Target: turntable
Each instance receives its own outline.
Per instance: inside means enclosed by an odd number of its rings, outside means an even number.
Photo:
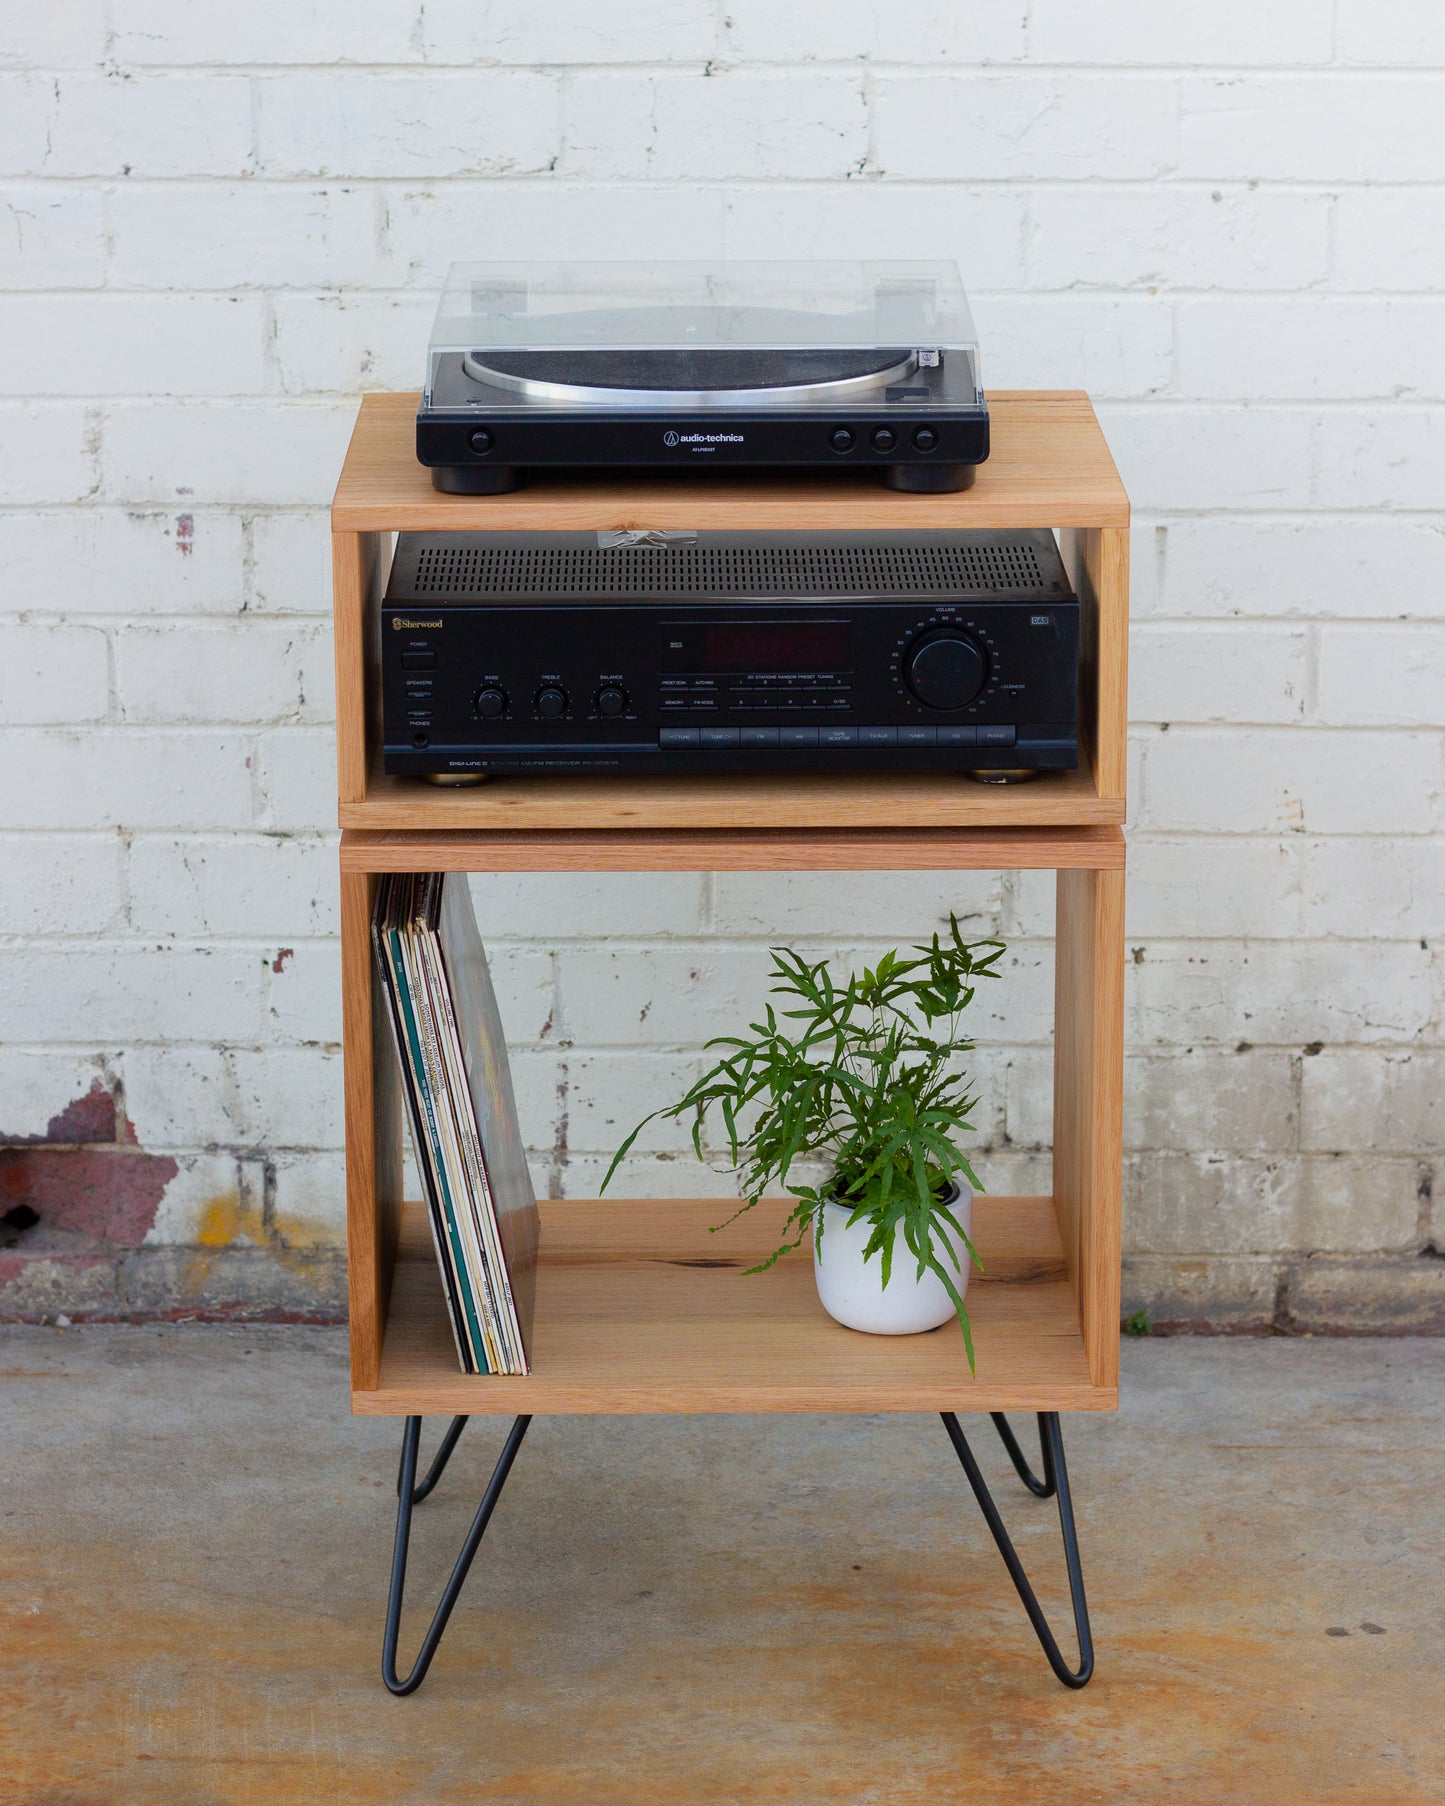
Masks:
[[[514,488],[534,469],[730,469],[867,470],[898,490],[941,492],[968,488],[989,447],[988,413],[979,378],[978,344],[958,271],[948,263],[653,263],[454,264],[450,272],[430,341],[427,382],[417,420],[417,455],[440,491],[490,495]]]

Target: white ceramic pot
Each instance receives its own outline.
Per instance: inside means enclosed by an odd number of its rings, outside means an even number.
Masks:
[[[852,1329],[883,1335],[906,1335],[932,1330],[947,1322],[955,1313],[954,1305],[938,1275],[928,1270],[918,1279],[916,1258],[908,1247],[901,1222],[896,1228],[889,1284],[883,1288],[881,1251],[866,1262],[862,1256],[873,1228],[865,1218],[849,1228],[850,1208],[832,1201],[824,1206],[823,1234],[814,1240],[815,1277],[821,1303],[834,1319]],[[934,1221],[935,1245],[945,1241],[958,1253],[956,1270],[940,1246],[939,1256],[961,1296],[966,1293],[972,1260],[966,1247],[947,1225]],[[973,1190],[960,1185],[950,1201],[952,1212],[971,1239]]]

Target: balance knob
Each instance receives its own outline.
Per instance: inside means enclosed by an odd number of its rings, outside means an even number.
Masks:
[[[500,687],[488,685],[481,688],[477,693],[474,703],[476,713],[483,718],[497,718],[505,712],[507,705],[507,695]]]
[[[943,629],[923,635],[910,649],[903,664],[906,681],[916,698],[926,706],[937,710],[956,710],[967,706],[983,689],[988,674],[985,654],[972,638],[959,631]]]
[[[565,691],[557,686],[546,686],[539,691],[536,700],[536,712],[544,719],[558,719],[566,712],[568,698]]]
[[[628,700],[626,692],[620,686],[610,685],[599,690],[596,699],[596,707],[599,714],[606,718],[615,718],[620,716],[626,711]]]

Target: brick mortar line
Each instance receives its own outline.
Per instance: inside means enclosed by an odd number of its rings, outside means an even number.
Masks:
[[[1253,63],[1196,61],[1049,61],[1018,57],[950,63],[874,57],[765,58],[715,54],[671,59],[641,58],[593,62],[456,60],[288,62],[143,62],[114,57],[70,64],[17,63],[0,66],[0,76],[30,77],[45,81],[79,79],[187,81],[365,76],[391,76],[400,81],[426,76],[455,77],[458,81],[482,75],[538,75],[561,81],[574,78],[627,80],[658,75],[722,81],[734,76],[788,80],[801,75],[822,74],[839,79],[868,72],[899,75],[906,79],[1001,81],[1020,75],[1056,78],[1079,75],[1146,81],[1163,77],[1210,82],[1232,78],[1310,84],[1325,78],[1334,84],[1394,78],[1424,83],[1445,70],[1445,62],[1416,61],[1362,62],[1332,56],[1328,61],[1287,60]]]
[[[494,187],[562,192],[697,193],[726,197],[740,190],[801,195],[819,191],[856,192],[867,189],[1029,194],[1040,191],[1085,191],[1102,194],[1218,192],[1229,198],[1289,193],[1327,200],[1344,193],[1431,193],[1445,188],[1440,176],[1343,176],[1332,180],[1271,174],[1248,179],[1234,174],[1212,176],[1171,170],[1133,176],[1005,175],[896,175],[877,169],[858,175],[845,169],[819,176],[613,176],[576,171],[527,170],[493,175],[480,172],[446,171],[424,176],[372,175],[360,172],[231,171],[124,175],[114,169],[69,173],[17,169],[0,175],[0,193],[11,187],[71,187],[89,192],[103,186],[111,196],[130,190],[172,190],[179,187],[263,189],[274,188],[369,192],[392,189],[403,196],[475,187],[480,181]]]
[[[1410,288],[1332,286],[1328,274],[1303,287],[1267,284],[1205,286],[1139,279],[1125,283],[1082,278],[1064,282],[1044,281],[969,287],[969,302],[1030,300],[1041,297],[1058,299],[1101,298],[1163,305],[1178,301],[1249,307],[1278,300],[1327,308],[1342,303],[1441,309],[1445,304],[1439,289],[1424,285]],[[240,296],[272,296],[344,302],[359,298],[436,304],[440,297],[440,275],[408,282],[314,281],[287,283],[272,280],[201,283],[102,280],[94,283],[48,283],[12,288],[0,283],[0,297],[23,299],[44,295],[91,298],[118,296],[228,299]],[[0,178],[0,196],[6,184]]]

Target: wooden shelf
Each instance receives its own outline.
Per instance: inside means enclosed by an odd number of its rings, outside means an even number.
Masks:
[[[729,1213],[726,1201],[544,1202],[531,1375],[526,1378],[466,1376],[458,1370],[429,1232],[421,1205],[405,1206],[377,1386],[353,1392],[353,1410],[367,1415],[657,1412],[1107,1410],[1117,1406],[1117,1387],[1093,1384],[1054,1209],[1050,1198],[978,1198],[975,1237],[986,1271],[971,1278],[968,1299],[977,1357],[977,1377],[970,1376],[957,1326],[951,1322],[931,1334],[893,1338],[859,1334],[833,1322],[818,1303],[809,1251],[789,1255],[766,1275],[743,1272],[777,1246],[788,1203],[768,1201],[718,1235],[708,1231]]]
[[[397,1277],[411,1255],[430,1271],[435,1257],[425,1237],[407,1244],[403,1229],[400,1078],[376,986],[368,932],[378,871],[401,869],[592,870],[618,870],[711,869],[730,851],[733,869],[875,869],[882,863],[875,837],[825,833],[791,837],[785,860],[770,837],[740,834],[733,843],[712,844],[706,836],[604,835],[579,831],[564,835],[427,836],[346,834],[343,838],[341,883],[349,1250],[353,1384],[358,1398],[411,1396],[396,1389],[394,1363],[412,1321],[433,1351],[424,1373],[446,1375],[454,1362],[437,1283],[409,1292]],[[1021,866],[1046,865],[1056,869],[1056,920],[1053,1184],[1046,1239],[1021,1205],[1018,1221],[1033,1223],[1025,1251],[1062,1250],[1061,1293],[1097,1404],[1117,1387],[1122,1096],[1123,838],[1113,829],[1064,832],[1042,842],[1026,830],[1007,848],[995,837],[950,846],[950,836],[935,836],[936,869],[1003,866],[996,854],[1012,850]],[[637,1206],[623,1217],[624,1253],[648,1266],[670,1245],[665,1205]],[[1041,1370],[1027,1365],[1013,1369],[1013,1405],[1057,1409],[1053,1378],[1042,1393],[1033,1388]],[[588,1205],[578,1223],[603,1223],[615,1205]],[[983,1203],[989,1224],[1003,1205],[996,1200]],[[710,1213],[712,1204],[675,1208]]]
[[[414,453],[415,394],[370,395],[363,401],[332,508],[338,717],[338,814],[342,828],[455,830],[599,828],[1060,827],[1120,823],[1125,819],[1128,502],[1087,396],[1072,392],[991,394],[992,451],[973,488],[955,495],[909,496],[882,487],[869,475],[841,470],[821,478],[714,471],[706,476],[539,476],[509,496],[460,498],[436,492]],[[474,788],[445,788],[383,773],[380,763],[379,602],[390,554],[384,536],[400,530],[586,530],[628,526],[750,530],[1054,528],[1080,602],[1080,767],[1019,786],[984,785],[960,773],[615,777],[550,775],[500,778]]]
[[[1022,785],[987,785],[960,774],[781,774],[632,777],[584,776],[499,777],[475,788],[437,787],[373,770],[364,800],[339,805],[339,822],[343,828],[465,830],[564,829],[583,821],[602,829],[942,827],[976,829],[1018,826],[1061,827],[1123,822],[1124,798],[1100,799],[1088,770],[1047,774]]]
[[[414,455],[418,393],[371,394],[364,398],[333,503],[333,529],[352,533],[422,530],[584,530],[633,526],[768,530],[1005,528],[1039,526],[1096,528],[1127,527],[1130,504],[1086,393],[1072,391],[990,392],[991,452],[971,489],[956,494],[917,496],[886,489],[871,472],[829,471],[825,476],[711,471],[704,477],[602,472],[590,476],[536,474],[522,490],[494,497],[454,497],[438,493]]]
[[[991,394],[993,450],[971,490],[951,496],[903,496],[860,474],[542,477],[509,496],[464,499],[439,494],[414,458],[415,393],[366,397],[337,487],[333,517],[351,1350],[355,1410],[377,1413],[722,1410],[1112,1409],[1117,1388],[1122,1110],[1123,846],[1128,598],[1128,502],[1087,397],[1074,393]],[[980,1200],[979,1234],[990,1272],[970,1287],[981,1371],[970,1380],[955,1333],[896,1339],[855,1336],[820,1311],[806,1257],[748,1281],[736,1269],[771,1246],[758,1218],[720,1238],[706,1236],[715,1204],[546,1204],[534,1377],[472,1380],[458,1373],[427,1228],[416,1208],[404,1206],[400,1079],[373,967],[369,920],[379,874],[389,871],[905,871],[1054,869],[1056,877],[1053,1199]],[[752,530],[1054,528],[1080,601],[1080,769],[1017,786],[985,786],[955,774],[508,778],[470,789],[437,788],[380,772],[379,606],[393,532],[408,530],[586,530],[632,526]]]
[[[341,837],[340,864],[343,873],[434,871],[793,871],[798,869],[852,871],[1072,869],[1123,870],[1126,850],[1121,829],[1112,826],[1093,828],[961,830],[933,829],[580,830],[528,831],[497,829],[481,832],[346,830]]]

